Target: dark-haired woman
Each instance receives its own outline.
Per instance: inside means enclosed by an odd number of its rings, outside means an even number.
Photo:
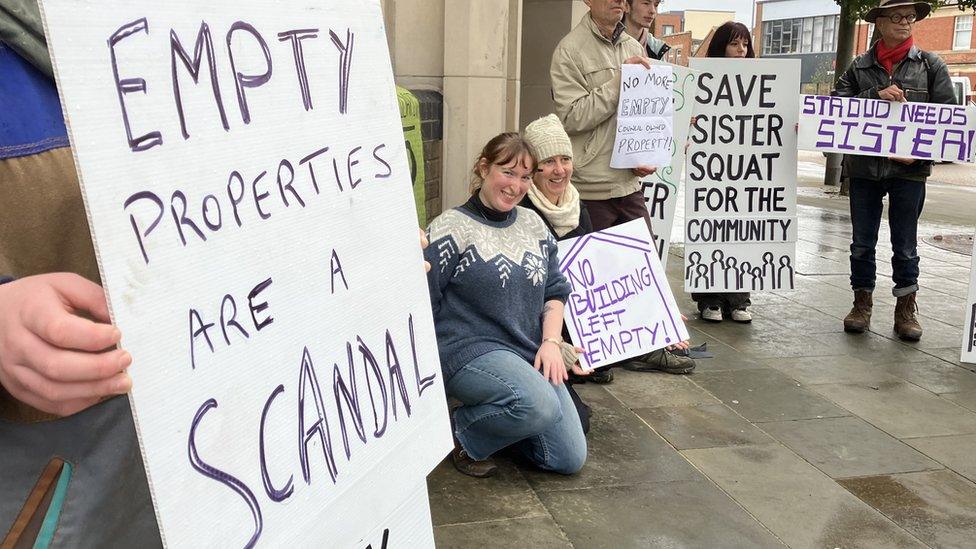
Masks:
[[[750,293],[746,292],[732,292],[730,293],[692,293],[692,298],[697,304],[702,319],[711,322],[720,322],[726,317],[730,317],[734,321],[744,323],[752,322],[752,315],[748,308],[751,306]],[[716,29],[708,46],[707,57],[742,58],[755,58],[755,53],[753,47],[751,35],[747,27],[741,23],[730,21],[720,26]]]
[[[557,243],[539,215],[518,205],[531,185],[537,161],[533,148],[516,133],[505,133],[490,140],[474,163],[473,196],[463,205],[441,214],[428,228],[429,245],[424,254],[432,266],[428,279],[440,355],[447,394],[463,403],[452,414],[457,447],[451,456],[457,470],[472,476],[490,476],[497,468],[486,460],[498,450],[512,446],[541,469],[567,474],[577,473],[586,459],[586,442],[577,412],[564,383],[568,376],[561,352],[564,303],[572,288],[558,268]]]

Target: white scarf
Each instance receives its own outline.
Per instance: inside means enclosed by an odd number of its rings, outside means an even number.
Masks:
[[[559,238],[564,236],[579,226],[580,210],[580,202],[579,193],[572,184],[568,184],[559,200],[560,206],[554,205],[534,183],[529,188],[527,195],[532,203],[549,223]]]

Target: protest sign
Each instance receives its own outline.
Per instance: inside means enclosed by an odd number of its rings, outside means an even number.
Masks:
[[[620,360],[641,355],[688,339],[688,333],[651,240],[645,220],[638,219],[612,228],[559,242],[560,271],[571,281],[572,289],[565,311],[566,322],[574,343],[585,351],[579,360],[585,369],[610,365]]]
[[[124,0],[41,0],[44,22],[111,314],[133,359],[131,403],[163,542],[173,546],[296,546],[353,547],[377,528],[400,523],[397,513],[452,445],[396,95],[379,1],[291,0],[269,3]]]
[[[803,95],[801,104],[798,147],[804,150],[871,156],[912,158],[923,160],[962,162],[976,162],[974,144],[976,137],[976,107],[970,106],[887,101],[874,99]]]
[[[673,126],[673,93],[674,75],[670,65],[657,63],[649,68],[634,64],[624,64],[622,68],[620,98],[618,105],[616,136],[610,165],[614,168],[635,168],[639,166],[664,167],[670,164],[674,145]]]
[[[690,67],[701,72],[696,95],[697,109],[690,133],[685,194],[685,291],[703,293],[793,289],[795,283],[796,201],[797,164],[796,127],[799,109],[799,60],[766,60],[693,58]]]
[[[961,362],[971,363],[976,364],[976,238],[974,238],[974,244],[971,265],[970,282],[968,299],[966,303],[965,313],[966,319],[963,329],[964,339],[962,347]]]
[[[651,221],[654,234],[657,238],[655,242],[663,268],[667,267],[669,249],[674,222],[679,186],[684,170],[686,144],[695,103],[694,96],[697,90],[697,73],[683,66],[669,65],[672,70],[673,108],[673,138],[670,164],[660,168],[654,173],[641,180],[642,191]],[[664,62],[650,59],[652,65],[664,64]]]

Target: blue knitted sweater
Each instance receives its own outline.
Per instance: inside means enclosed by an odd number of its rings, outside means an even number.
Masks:
[[[553,299],[565,302],[570,292],[570,284],[558,268],[557,243],[537,213],[516,206],[503,221],[492,221],[471,208],[461,207],[447,211],[434,220],[428,228],[429,245],[424,254],[432,266],[428,280],[440,357],[445,379],[449,379],[463,366],[478,356],[496,350],[510,350],[533,364],[542,339],[542,313],[545,302]]]

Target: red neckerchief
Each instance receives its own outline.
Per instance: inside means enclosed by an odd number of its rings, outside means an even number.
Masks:
[[[893,48],[887,47],[883,40],[879,40],[877,44],[876,55],[877,61],[889,74],[893,73],[894,65],[904,60],[914,43],[914,39],[911,36],[903,42]]]

